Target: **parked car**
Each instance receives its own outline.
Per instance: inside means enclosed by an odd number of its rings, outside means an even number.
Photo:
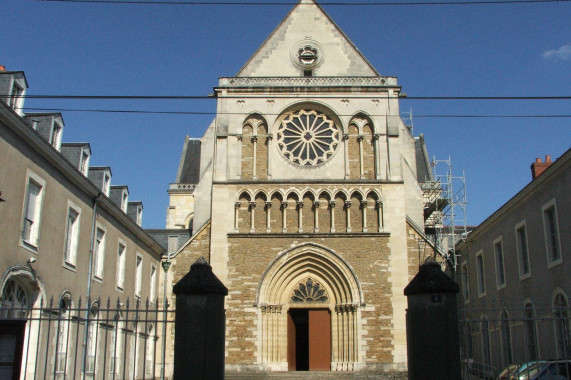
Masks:
[[[532,361],[521,364],[515,372],[509,379],[512,380],[528,380],[537,374],[543,364],[547,363],[547,361]]]
[[[571,380],[571,361],[546,361],[540,362],[526,363],[525,368],[519,370],[512,379],[521,380]]]
[[[519,369],[520,365],[516,364],[511,364],[507,367],[501,372],[500,373],[496,379],[497,380],[508,380],[512,379],[515,374]]]

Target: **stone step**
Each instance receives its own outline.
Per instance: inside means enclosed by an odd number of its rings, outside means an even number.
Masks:
[[[382,373],[378,372],[341,372],[319,371],[299,371],[277,372],[254,372],[247,371],[243,372],[225,372],[225,380],[266,380],[277,379],[300,380],[351,380],[407,380],[407,372],[386,372]]]

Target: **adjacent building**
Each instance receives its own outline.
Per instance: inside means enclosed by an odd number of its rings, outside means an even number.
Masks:
[[[287,370],[380,371],[406,370],[405,297],[402,290],[418,271],[419,262],[434,254],[434,248],[424,234],[424,195],[420,183],[432,179],[424,140],[415,137],[399,116],[399,98],[403,95],[396,77],[381,75],[314,0],[301,0],[234,77],[222,77],[216,89],[217,115],[200,139],[186,139],[176,182],[169,187],[170,201],[166,228],[192,229],[192,236],[173,254],[168,283],[176,283],[200,255],[206,257],[219,279],[227,286],[226,365],[229,371],[280,371]]]
[[[47,373],[59,378],[76,376],[80,370],[90,376],[103,369],[104,360],[95,360],[95,352],[111,358],[122,356],[126,352],[110,351],[109,346],[114,338],[119,349],[129,340],[154,341],[156,334],[121,322],[129,299],[131,308],[139,301],[157,302],[158,280],[161,256],[165,250],[141,228],[142,203],[128,201],[127,186],[110,186],[111,172],[109,168],[89,168],[91,149],[89,143],[62,143],[63,119],[60,113],[23,113],[22,108],[27,84],[23,72],[0,70],[0,94],[10,95],[0,99],[0,186],[4,202],[0,202],[0,312],[5,324],[9,319],[24,321],[23,330],[22,366],[28,375]],[[124,364],[128,373],[137,372],[145,358],[138,360],[134,348],[128,348],[130,361],[107,360],[106,373],[120,373]],[[91,320],[113,319],[113,324],[92,323],[88,329],[81,310],[89,310]],[[74,352],[87,346],[87,359]],[[44,319],[63,321],[55,327]],[[114,310],[109,317],[108,298]]]
[[[487,373],[495,373],[513,363],[521,363],[541,359],[571,359],[571,333],[569,297],[571,293],[571,150],[569,150],[553,163],[548,155],[543,163],[539,158],[531,165],[532,181],[469,234],[466,240],[457,245],[459,261],[458,281],[461,287],[460,305],[463,335],[463,354],[469,367],[483,369]]]

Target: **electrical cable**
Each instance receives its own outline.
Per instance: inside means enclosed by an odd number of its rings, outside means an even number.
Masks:
[[[242,115],[245,113],[218,112],[192,111],[159,111],[137,110],[120,110],[98,109],[80,109],[58,108],[30,108],[26,107],[22,110],[35,111],[70,112],[81,112],[104,113],[119,113],[142,114],[153,114],[176,115]],[[415,114],[414,118],[571,118],[571,114],[533,115],[481,115],[445,114]],[[373,117],[378,116],[388,116],[386,115],[368,115]],[[344,115],[340,114],[336,116],[354,116],[352,115]],[[265,114],[268,115],[276,116],[279,114]],[[397,117],[401,115],[393,115]]]
[[[464,1],[434,1],[436,2],[422,1],[388,2],[358,2],[354,3],[346,2],[321,2],[317,5],[324,6],[423,6],[446,5],[480,5],[503,4],[526,4],[549,3],[557,3],[570,2],[571,0],[492,0],[488,1],[472,0],[466,0]],[[297,2],[242,2],[220,1],[204,2],[206,1],[154,1],[132,0],[37,0],[33,0],[39,2],[85,3],[98,4],[118,4],[141,5],[220,5],[243,6],[290,6],[297,5]]]
[[[14,97],[26,99],[52,99],[75,100],[193,100],[216,99],[218,98],[210,94],[206,96],[194,95],[185,96],[183,95],[94,95],[20,95]],[[571,96],[476,96],[404,96],[370,96],[371,98],[380,99],[395,99],[418,100],[571,100]],[[264,98],[292,98],[292,96],[285,95],[281,96],[273,96],[270,94],[264,94]],[[232,98],[244,99],[247,96],[241,95],[234,95],[226,96],[220,96],[225,99]],[[325,96],[329,99],[345,99],[349,96]],[[0,98],[7,98],[11,95],[0,95]]]

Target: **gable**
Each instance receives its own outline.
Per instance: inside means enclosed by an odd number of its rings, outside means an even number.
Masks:
[[[304,70],[311,70],[311,76],[380,76],[377,72],[327,14],[312,0],[301,0],[286,17],[239,72],[237,77],[295,77],[304,76]],[[305,59],[300,59],[300,54],[306,54]]]

